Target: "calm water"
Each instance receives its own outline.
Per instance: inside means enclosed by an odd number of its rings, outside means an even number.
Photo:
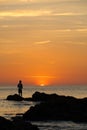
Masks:
[[[11,117],[16,115],[17,114],[21,114],[27,111],[30,107],[35,105],[35,102],[22,101],[18,102],[14,101],[7,101],[6,98],[7,96],[11,94],[11,95],[17,93],[17,87],[13,86],[8,87],[4,86],[3,88],[1,85],[0,90],[0,116],[3,116],[7,118],[11,118]],[[24,86],[23,93],[23,97],[31,97],[32,95],[35,91],[44,92],[49,94],[51,93],[55,93],[60,95],[73,96],[78,98],[82,98],[87,97],[87,86],[55,86],[51,87],[53,86],[45,87],[35,87],[37,86],[30,87],[26,86],[25,88]],[[56,122],[52,121],[47,121],[49,122],[32,122],[33,124],[37,124],[40,129],[41,130],[87,130],[87,124],[85,124],[81,123],[81,124],[68,121],[54,121]]]

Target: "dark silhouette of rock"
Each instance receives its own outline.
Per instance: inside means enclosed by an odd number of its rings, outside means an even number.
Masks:
[[[35,92],[32,96],[32,100],[35,101],[51,101],[52,103],[52,99],[54,101],[58,99],[58,95],[56,94],[49,94],[37,92]]]
[[[13,95],[9,95],[7,98],[7,100],[22,101],[22,100],[31,101],[35,101],[40,103],[36,105],[35,106],[30,108],[28,111],[23,114],[23,119],[28,120],[37,120],[35,121],[42,120],[68,120],[83,122],[87,122],[87,98],[84,98],[80,99],[70,96],[66,96],[54,94],[48,94],[37,92],[35,92],[32,96],[31,98],[24,98],[16,94]]]
[[[7,96],[7,100],[9,100],[20,101],[24,100],[24,98],[17,94],[13,94],[15,95],[11,95]]]
[[[24,101],[33,101],[31,97],[27,98],[24,98]]]
[[[11,122],[10,120],[3,118],[5,117],[0,117],[0,130],[39,130],[36,125],[33,125],[29,122],[24,121],[23,119],[19,117],[15,117]]]
[[[5,118],[0,116],[0,130],[12,130],[12,129],[14,126],[13,122],[12,122],[9,120],[5,119]]]
[[[33,101],[32,97],[29,97],[25,98],[17,94],[13,94],[15,95],[8,95],[6,99],[6,100],[19,101],[23,101],[21,100],[28,101]]]
[[[75,97],[69,96],[60,95],[54,94],[48,94],[44,93],[36,92],[32,95],[32,101],[36,101],[45,102],[60,102],[65,103],[66,101],[70,102],[69,101],[75,102],[77,99]]]
[[[79,99],[69,96],[61,96],[54,94],[48,94],[36,92],[32,96],[32,100],[37,101],[43,101],[39,104],[35,105],[35,106],[30,108],[28,111],[23,114],[23,118],[27,120],[34,120],[38,121],[39,119],[39,121],[44,120],[68,120],[83,122],[87,122],[87,98]]]

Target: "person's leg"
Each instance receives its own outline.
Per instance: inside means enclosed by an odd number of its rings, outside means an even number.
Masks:
[[[22,90],[20,88],[20,96],[22,96]]]
[[[20,90],[18,88],[18,95],[20,95]]]
[[[21,96],[21,89],[19,89],[19,96]]]
[[[22,95],[22,89],[21,91],[21,97]]]

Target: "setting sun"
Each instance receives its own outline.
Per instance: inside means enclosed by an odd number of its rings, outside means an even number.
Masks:
[[[42,86],[42,87],[46,85],[42,83],[42,84],[39,85]]]

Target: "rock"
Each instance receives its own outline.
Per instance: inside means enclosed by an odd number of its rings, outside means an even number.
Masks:
[[[13,130],[14,126],[13,122],[12,122],[9,120],[5,119],[5,118],[0,116],[0,130]]]
[[[61,96],[54,94],[48,94],[36,92],[32,97],[33,99],[37,101],[39,100],[40,101],[44,101],[39,104],[35,105],[35,106],[30,108],[28,111],[23,114],[23,118],[27,120],[39,121],[48,120],[65,120],[63,121],[67,120],[83,122],[87,122],[87,98],[79,99],[69,96]]]
[[[37,126],[35,125],[33,125],[29,122],[24,121],[23,119],[24,118],[16,117],[11,121],[7,119],[3,118],[5,117],[0,117],[0,130],[20,130],[18,129],[23,130],[39,130]]]
[[[33,101],[31,97],[27,98],[24,98],[24,101]]]
[[[17,94],[13,94],[15,95],[11,95],[7,96],[7,100],[8,100],[21,101],[25,99]]]
[[[59,97],[58,96],[57,94],[49,94],[37,92],[35,92],[32,96],[32,100],[35,101],[50,101],[55,100]]]
[[[27,120],[32,121],[32,120],[36,121],[40,120],[38,121],[45,120],[65,120],[63,121],[67,120],[83,122],[87,122],[87,98],[79,99],[76,98],[71,96],[66,96],[54,94],[48,94],[37,92],[35,92],[32,96],[31,98],[25,98],[21,97],[18,95],[17,94],[13,95],[9,95],[7,98],[7,100],[11,100],[20,101],[24,100],[29,101],[35,101],[40,103],[36,105],[35,106],[30,108],[28,111],[23,114],[23,120]]]
[[[63,103],[68,101],[72,102],[70,101],[75,102],[77,99],[75,97],[69,96],[60,95],[54,94],[48,94],[37,92],[35,92],[32,96],[32,100],[36,101],[40,101],[43,102],[41,101],[46,102],[62,102]]]
[[[15,126],[16,129],[14,130],[20,130],[18,129],[23,130],[39,130],[37,126],[35,125],[33,125],[29,122],[25,120],[23,120],[23,118],[19,116],[15,116],[17,117],[12,118],[13,122],[14,122]]]
[[[30,97],[25,98],[20,96],[21,95],[15,94],[13,95],[8,95],[6,99],[6,100],[19,101],[23,101],[21,100],[28,101],[32,101],[34,100]]]

